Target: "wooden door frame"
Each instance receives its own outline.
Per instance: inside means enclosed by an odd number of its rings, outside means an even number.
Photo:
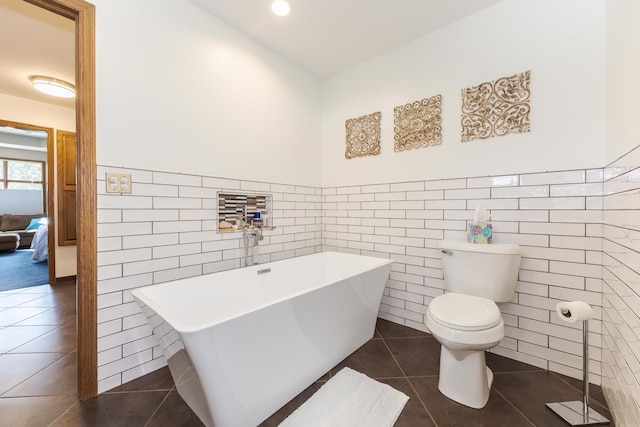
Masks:
[[[75,70],[76,92],[77,177],[77,338],[78,366],[78,396],[83,400],[97,396],[97,240],[97,184],[96,145],[95,82],[95,6],[83,0],[24,0],[30,3],[75,21]]]

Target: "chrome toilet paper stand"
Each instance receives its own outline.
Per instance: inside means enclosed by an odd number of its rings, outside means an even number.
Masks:
[[[588,402],[589,398],[588,359],[588,320],[583,320],[583,401],[573,401],[550,403],[546,403],[546,406],[567,422],[570,426],[606,425],[610,423],[610,421],[593,409],[589,407]],[[571,312],[564,307],[561,312],[564,317],[571,317]]]

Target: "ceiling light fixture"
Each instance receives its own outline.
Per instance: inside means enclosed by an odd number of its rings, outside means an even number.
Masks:
[[[54,96],[65,98],[71,98],[75,97],[75,86],[68,82],[50,77],[42,76],[31,76],[29,77],[35,89],[44,93]]]
[[[284,0],[275,0],[272,4],[271,8],[274,14],[278,16],[285,16],[289,14],[290,10],[289,4]]]

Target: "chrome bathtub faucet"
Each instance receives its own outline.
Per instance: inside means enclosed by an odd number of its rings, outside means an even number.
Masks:
[[[245,257],[245,266],[251,266],[259,263],[259,247],[258,245],[259,241],[263,239],[262,228],[258,228],[256,229],[243,229],[243,237]]]

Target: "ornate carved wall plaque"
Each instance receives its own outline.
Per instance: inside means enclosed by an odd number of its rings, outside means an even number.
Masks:
[[[381,147],[380,144],[380,128],[381,112],[371,114],[353,119],[346,120],[346,148],[345,157],[348,159],[359,156],[376,155],[380,154]]]
[[[486,82],[474,87],[462,89],[462,129],[461,138],[462,142],[478,139],[483,139],[495,136],[501,136],[511,133],[522,133],[530,131],[530,121],[529,117],[530,107],[530,70],[508,77],[504,77],[492,82]]]
[[[427,98],[400,106],[394,107],[394,151],[400,151],[432,145],[439,145],[442,141],[442,129],[441,125],[442,99],[441,95],[437,95],[432,97]]]

